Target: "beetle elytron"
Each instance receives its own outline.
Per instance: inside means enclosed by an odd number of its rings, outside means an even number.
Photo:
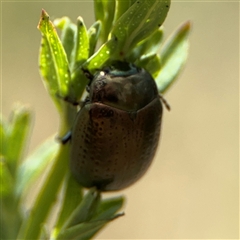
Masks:
[[[89,95],[86,99],[77,115],[71,134],[70,166],[73,174],[79,183],[85,187],[96,187],[102,191],[120,190],[136,182],[146,171],[150,165],[154,156],[159,141],[162,113],[162,105],[155,82],[152,77],[147,71],[132,64],[117,61],[112,66],[99,71],[91,80],[88,87]]]

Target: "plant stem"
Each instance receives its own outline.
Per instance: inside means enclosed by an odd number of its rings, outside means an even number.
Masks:
[[[66,174],[67,174],[69,167],[68,168],[69,158],[69,144],[62,145],[60,147],[54,163],[47,177],[43,186],[40,190],[34,205],[32,209],[30,214],[23,224],[22,228],[19,234],[18,239],[38,239],[41,231],[42,226],[49,213],[51,208],[55,201],[61,185]],[[76,112],[76,107],[75,109],[71,108],[68,104],[64,102],[63,104],[65,108],[62,113],[59,134],[60,132],[60,136],[70,130],[70,127],[74,118],[68,116],[75,116]]]
[[[47,216],[52,205],[55,201],[60,187],[68,168],[68,155],[69,149],[68,145],[62,145],[59,150],[58,154],[47,179],[46,179],[45,183],[40,192],[32,209],[30,215],[26,220],[25,227],[23,234],[25,236],[19,236],[25,239],[38,239],[41,229],[43,223]]]

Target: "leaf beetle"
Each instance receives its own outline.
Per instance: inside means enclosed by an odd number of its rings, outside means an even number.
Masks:
[[[70,166],[72,174],[81,185],[88,188],[95,186],[102,191],[110,191],[119,190],[127,187],[135,182],[142,177],[149,167],[155,154],[159,139],[163,109],[161,99],[159,95],[155,81],[147,71],[130,63],[118,61],[98,72],[93,76],[89,76],[90,82],[87,88],[88,95],[77,115],[71,132],[70,149]],[[169,108],[167,104],[163,99],[163,103]]]

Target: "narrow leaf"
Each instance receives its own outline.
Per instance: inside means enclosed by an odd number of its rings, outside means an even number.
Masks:
[[[1,168],[0,175],[0,198],[4,198],[5,197],[12,193],[14,185],[14,182],[11,174],[6,163],[5,159],[2,157],[0,157],[0,170]]]
[[[87,61],[83,66],[83,68],[86,68],[91,71],[91,70],[96,69],[101,69],[101,68],[105,63],[110,60],[112,55],[113,56],[117,48],[118,44],[117,40],[114,38],[112,38],[106,43],[93,55]]]
[[[5,158],[12,174],[15,175],[15,171],[25,150],[27,138],[30,130],[31,114],[30,110],[24,106],[17,104],[11,114],[11,117],[7,132],[7,139],[4,139],[8,142],[5,145],[6,149],[2,151],[6,153]]]
[[[40,235],[41,227],[49,213],[50,210],[53,204],[55,203],[58,191],[67,172],[68,168],[68,162],[67,160],[69,156],[69,145],[68,144],[64,145],[61,145],[58,152],[54,162],[37,197],[29,215],[24,224],[24,226],[21,230],[21,234],[18,239],[38,239],[39,235]]]
[[[107,0],[109,1],[101,0],[95,0],[94,3],[94,7],[96,20],[99,20],[101,23],[103,27],[100,34],[100,38],[104,44],[108,39],[108,36],[114,22],[115,8],[115,0]]]
[[[46,168],[51,164],[59,149],[59,145],[56,140],[52,137],[48,139],[37,148],[19,167],[19,168],[17,172],[16,191],[16,195],[20,197],[41,175]]]
[[[121,214],[117,214],[119,215],[116,215],[110,219],[106,220],[96,220],[79,224],[67,229],[60,234],[59,235],[57,238],[57,240],[63,239],[61,240],[68,239],[72,239],[79,240],[77,239],[86,240],[91,239],[97,232],[109,222],[123,215]]]
[[[133,62],[140,58],[144,55],[147,55],[156,53],[160,46],[163,36],[163,30],[161,29],[159,29],[156,31],[151,35],[147,38],[145,39],[141,42],[130,52],[129,56],[127,56],[130,61]]]
[[[0,155],[6,156],[4,155],[6,155],[7,147],[7,122],[2,117],[1,115],[0,118]]]
[[[160,57],[156,54],[149,54],[151,55],[144,56],[138,61],[136,62],[137,66],[142,67],[146,70],[151,74],[153,78],[157,77],[161,68],[161,66]]]
[[[116,197],[102,200],[101,203],[100,203],[96,213],[92,219],[91,218],[91,222],[99,221],[101,220],[106,221],[106,224],[114,219],[124,215],[124,213],[115,214],[122,208],[124,201],[124,199],[121,195],[120,197]],[[90,239],[104,226],[102,226],[98,229],[94,230],[94,229],[90,232],[86,234],[86,239]]]
[[[124,1],[120,0],[116,0],[116,4],[115,17],[115,21],[117,21],[136,1],[137,0],[126,0]]]
[[[69,88],[70,78],[70,72],[69,70],[67,56],[59,38],[56,31],[54,26],[49,19],[49,16],[43,9],[40,21],[37,28],[41,31],[44,36],[45,40],[44,40],[42,48],[46,48],[41,51],[40,60],[41,74],[42,72],[43,77],[49,76],[49,71],[54,72],[48,67],[54,67],[55,73],[51,79],[44,79],[48,82],[53,81],[56,83],[54,84],[47,84],[48,87],[53,85],[58,86],[57,89],[62,96],[67,96],[70,90]],[[50,60],[53,64],[46,64]],[[48,89],[50,93],[53,90]]]
[[[149,1],[139,0],[134,3],[118,20],[114,26],[113,31],[112,29],[111,35],[117,38],[119,42],[119,46],[122,56],[124,56],[137,44],[157,30],[161,26],[165,19],[167,15],[170,5],[170,0],[159,0]]]
[[[64,198],[61,205],[62,205],[61,208],[59,216],[54,231],[56,235],[57,235],[59,231],[64,224],[64,223],[76,208],[82,200],[83,196],[83,191],[79,184],[76,181],[71,174],[68,174],[65,183],[65,190],[63,194]]]
[[[92,221],[97,220],[107,220],[112,218],[122,207],[124,203],[125,198],[121,196],[117,196],[119,197],[116,197],[105,199],[102,200],[98,208],[96,213],[93,218]]]
[[[94,53],[97,43],[99,36],[102,26],[100,21],[96,21],[89,29],[88,31],[89,45],[89,56],[92,56]]]
[[[89,55],[89,42],[88,33],[86,27],[82,18],[80,17],[78,17],[77,22],[77,31],[75,47],[73,53],[73,57],[72,61],[74,64],[73,70],[76,67],[80,66],[88,57]]]
[[[72,86],[74,86],[73,91],[74,89],[74,96],[75,97],[71,98],[72,102],[76,102],[76,101],[80,100],[86,88],[86,86],[89,81],[89,80],[85,75],[82,70],[82,68],[84,67],[80,66],[76,69],[72,71],[74,72],[71,74],[72,82]]]
[[[104,226],[107,222],[106,220],[102,220],[100,221],[90,222],[86,222],[79,224],[67,229],[60,233],[56,239],[59,240],[73,239],[78,240],[76,239],[86,240],[91,238],[85,236],[87,235],[87,236],[93,232],[95,233],[97,231]]]
[[[80,99],[86,87],[88,80],[84,74],[81,68],[82,68],[82,64],[88,59],[89,55],[89,39],[87,30],[83,20],[81,17],[78,17],[77,22],[77,29],[74,40],[74,48],[72,53],[71,62],[71,72],[72,72],[71,76],[72,90],[74,93],[75,99],[72,101],[76,101]]]
[[[54,101],[55,101],[55,97],[57,92],[58,92],[58,87],[59,87],[57,79],[57,71],[55,67],[49,43],[48,43],[47,39],[43,34],[42,36],[40,52],[39,56],[40,72],[43,78],[43,82],[46,88]],[[59,105],[58,101],[57,103],[56,101],[57,105]]]
[[[54,22],[53,22],[55,26],[62,30],[61,35],[61,41],[66,53],[68,61],[71,65],[71,57],[74,46],[74,39],[76,32],[77,29],[75,23],[74,25],[68,17],[64,17],[60,19],[55,19]]]
[[[97,208],[100,201],[100,193],[93,188],[94,189],[90,189],[81,202],[77,208],[75,209],[66,222],[63,227],[63,229],[66,229],[77,224],[87,221],[89,221],[95,213]]]
[[[188,52],[189,43],[188,42],[188,37],[190,30],[191,25],[189,21],[181,25],[167,41],[163,46],[163,47],[160,53],[161,63],[161,70],[159,74],[156,79],[157,84],[159,92],[161,93],[165,92],[168,88],[176,79],[185,64],[187,58]]]

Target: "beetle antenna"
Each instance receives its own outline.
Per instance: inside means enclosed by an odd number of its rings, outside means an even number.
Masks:
[[[164,105],[169,112],[171,109],[170,105],[168,103],[163,97],[160,93],[159,96]]]

